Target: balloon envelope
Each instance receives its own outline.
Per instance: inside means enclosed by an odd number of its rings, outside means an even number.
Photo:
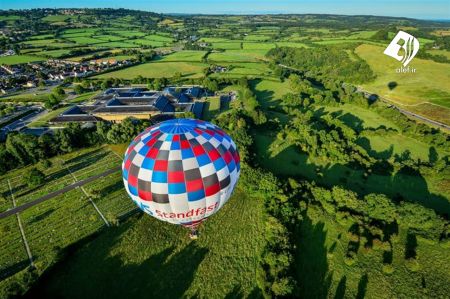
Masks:
[[[229,198],[239,177],[240,169],[240,158],[235,144],[230,137],[218,127],[205,121],[189,119],[175,119],[165,121],[148,128],[137,136],[128,147],[122,166],[124,185],[132,200],[145,212],[158,219],[172,223],[187,226],[194,226],[219,210]]]

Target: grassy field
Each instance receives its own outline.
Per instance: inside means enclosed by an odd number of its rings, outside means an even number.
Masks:
[[[259,292],[257,275],[259,259],[264,243],[263,238],[263,223],[262,202],[256,198],[251,198],[242,190],[238,189],[228,203],[202,226],[199,239],[195,242],[189,240],[186,229],[158,221],[147,215],[134,217],[116,228],[109,230],[93,241],[85,245],[73,256],[53,270],[35,289],[30,292],[29,297],[42,296],[61,296],[65,298],[96,297],[122,298],[127,295],[136,298],[146,298],[150,297],[165,298],[197,297],[202,298],[223,298],[227,296],[234,298],[256,296]],[[111,284],[111,276],[122,283]]]
[[[265,55],[267,52],[267,50],[227,50],[223,52],[211,53],[208,57],[208,61],[211,62],[257,62],[265,59]]]
[[[25,55],[13,55],[9,56],[4,56],[0,57],[0,65],[3,64],[10,65],[26,63],[40,61],[46,60],[46,58],[37,56]]]
[[[22,223],[35,264],[40,274],[56,261],[62,249],[96,232],[105,225],[99,214],[80,189],[75,189],[26,210],[20,213]],[[42,169],[46,177],[44,184],[37,187],[29,187],[23,179],[23,175],[34,165],[11,171],[0,177],[0,193],[7,201],[0,203],[0,210],[3,211],[12,207],[10,192],[8,185],[8,179],[18,206],[49,193],[60,189],[73,183],[77,180],[81,180],[120,165],[121,160],[116,154],[106,147],[95,147],[77,151],[50,159],[51,167],[44,168],[38,164],[38,168]],[[29,265],[15,215],[0,220],[0,227],[2,231],[0,258],[0,297],[4,297],[8,280],[3,278],[18,274]],[[134,204],[128,199],[123,188],[111,188],[122,183],[119,171],[105,179],[97,180],[85,186],[90,193],[92,187],[102,191],[103,197],[97,201],[99,208],[108,219],[113,219],[135,208]]]
[[[175,75],[175,73],[180,72],[184,77],[195,78],[201,77],[203,73],[203,69],[207,66],[205,64],[193,62],[150,62],[120,70],[96,76],[95,78],[115,78],[132,79],[138,76],[148,77],[152,78],[171,77]]]
[[[447,248],[417,237],[417,265],[405,261],[405,245],[407,237],[407,231],[400,227],[398,235],[392,238],[392,251],[388,242],[377,242],[371,249],[364,246],[367,240],[364,236],[359,236],[357,254],[355,264],[346,263],[346,255],[349,244],[355,238],[348,232],[354,223],[347,220],[338,222],[314,207],[310,207],[298,233],[298,253],[296,263],[298,270],[297,276],[301,287],[300,295],[313,298],[411,298],[411,294],[423,298],[429,298],[432,293],[434,298],[446,298],[449,291],[450,279],[450,256]],[[392,262],[390,266],[394,270],[390,274],[383,271],[383,260],[386,255],[392,253]]]
[[[399,62],[383,54],[383,48],[371,45],[360,45],[355,51],[357,55],[366,60],[377,76],[377,78],[372,82],[361,85],[363,88],[386,98],[397,104],[401,105],[408,109],[412,107],[419,113],[425,116],[445,123],[450,124],[450,86],[450,65],[416,58],[408,65],[418,70],[414,73],[397,73],[394,71],[402,65]],[[424,104],[439,106],[440,112],[433,110],[430,115],[430,110],[421,109]],[[388,85],[391,82],[396,82],[396,87],[391,89]]]
[[[212,120],[220,111],[220,97],[209,97],[207,102],[205,105],[203,112],[203,118],[206,120]]]
[[[1,96],[0,101],[9,102],[43,102],[47,100],[49,95],[50,94],[46,91],[38,91],[35,93],[20,94],[2,97]]]
[[[159,61],[176,62],[201,62],[201,60],[206,53],[206,51],[180,51],[161,57],[163,58]]]

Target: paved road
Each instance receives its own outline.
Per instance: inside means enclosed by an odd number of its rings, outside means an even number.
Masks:
[[[77,182],[71,185],[65,187],[59,190],[52,192],[33,201],[24,204],[18,207],[13,208],[2,213],[0,213],[0,219],[16,214],[16,213],[21,212],[42,202],[64,193],[91,182],[114,173],[115,172],[121,170],[121,165],[112,169],[106,171],[102,173]]]
[[[450,126],[434,120],[425,117],[404,109],[399,107],[399,106],[394,104],[393,102],[386,98],[377,95],[377,98],[384,102],[393,106],[394,107],[399,111],[405,115],[410,117],[415,118],[426,123],[434,125],[450,130]],[[374,94],[362,89],[358,86],[357,90],[363,93],[367,99],[368,98],[374,95]],[[287,66],[283,64],[278,64],[280,67],[303,73],[299,70],[298,69]]]

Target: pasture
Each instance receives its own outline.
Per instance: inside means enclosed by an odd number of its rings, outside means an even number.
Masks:
[[[429,114],[429,111],[420,107],[420,104],[437,105],[448,117],[438,117],[438,120],[449,123],[448,116],[450,113],[450,80],[450,65],[422,59],[414,58],[408,66],[416,69],[416,73],[397,73],[395,70],[401,66],[400,62],[383,54],[383,48],[371,45],[362,45],[356,48],[355,53],[367,62],[378,77],[372,82],[362,84],[362,87],[366,90],[377,94],[388,99],[393,102],[406,108],[415,107],[418,112],[423,115],[432,119],[437,119],[435,114]]]
[[[37,56],[25,55],[11,55],[9,56],[1,56],[0,59],[0,66],[1,64],[10,65],[21,64],[25,63],[41,61],[46,60],[46,58]]]
[[[205,64],[193,62],[149,62],[151,63],[146,63],[120,70],[95,76],[95,78],[113,78],[132,79],[138,76],[152,78],[173,77],[177,73],[181,73],[183,77],[196,78],[203,76],[203,70],[206,66]]]

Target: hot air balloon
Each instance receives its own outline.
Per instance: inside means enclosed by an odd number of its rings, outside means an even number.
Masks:
[[[160,220],[187,227],[191,230],[190,238],[196,238],[198,226],[209,217],[217,212],[229,199],[238,180],[240,172],[240,158],[235,144],[231,138],[216,125],[201,120],[187,119],[173,119],[156,124],[146,129],[133,140],[126,151],[122,167],[125,189],[133,201],[146,213]]]

